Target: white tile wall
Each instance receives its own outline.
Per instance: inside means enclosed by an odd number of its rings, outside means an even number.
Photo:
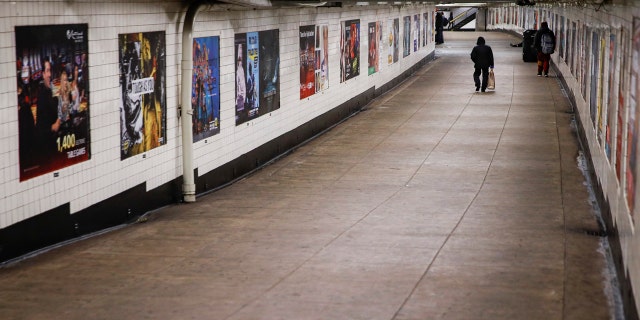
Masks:
[[[177,107],[179,99],[181,23],[185,11],[183,1],[176,0],[163,2],[138,0],[107,1],[79,0],[75,1],[54,0],[44,2],[24,1],[8,2],[0,13],[0,135],[0,229],[69,202],[74,213],[146,181],[149,190],[174,179],[182,174],[180,128]],[[390,18],[429,11],[434,7],[417,5],[403,9],[382,7],[360,8],[325,8],[231,11],[206,11],[198,13],[193,36],[220,36],[221,44],[221,133],[194,145],[197,166],[202,175],[348,100],[353,95],[390,80],[431,52],[434,46],[424,48],[373,76],[367,76],[364,64],[360,76],[345,83],[339,83],[339,21],[361,18],[361,30],[365,30],[369,21],[386,21]],[[17,121],[15,83],[15,25],[88,23],[90,79],[91,160],[61,169],[57,178],[50,173],[19,182]],[[119,82],[118,33],[165,31],[167,60],[167,144],[145,153],[147,157],[135,156],[121,162],[119,150],[120,121],[119,117],[120,95]],[[261,117],[235,127],[234,95],[235,97],[234,33],[280,29],[281,79],[281,107],[267,116]],[[328,24],[330,29],[330,88],[303,100],[299,100],[298,57],[298,27],[310,24]],[[361,32],[362,53],[366,56],[367,32]]]

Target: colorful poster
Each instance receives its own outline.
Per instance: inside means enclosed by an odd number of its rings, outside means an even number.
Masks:
[[[340,66],[341,70],[341,82],[343,82],[359,75],[360,67],[359,59],[360,55],[359,48],[360,50],[360,20],[353,20],[343,21],[341,24],[341,40],[340,44],[341,56]]]
[[[299,27],[300,43],[300,99],[303,99],[328,88],[328,25],[310,25]]]
[[[316,59],[315,61],[316,65],[315,77],[316,83],[316,92],[324,91],[329,88],[328,69],[328,25],[316,25],[316,43],[315,47],[316,53],[315,55]]]
[[[303,99],[316,93],[316,81],[315,77],[316,65],[316,50],[315,46],[316,42],[316,30],[315,25],[311,25],[307,26],[299,26],[300,48],[299,54],[300,58],[300,99]]]
[[[410,55],[411,51],[411,16],[405,16],[403,19],[403,57],[406,57]]]
[[[618,181],[622,183],[623,175],[622,168],[623,164],[622,155],[627,150],[623,150],[623,142],[626,114],[628,108],[625,107],[625,94],[627,81],[625,75],[626,72],[619,72],[618,93],[618,106],[616,132],[616,147],[615,151],[616,157],[615,164],[615,168]],[[620,53],[621,51],[620,60],[620,70],[627,70],[628,62],[627,54],[623,54],[628,50],[627,38],[628,31],[623,28],[620,31]]]
[[[385,41],[387,41],[388,45],[388,49],[387,60],[389,65],[394,63],[398,61],[399,57],[399,17],[394,19],[389,19],[388,23],[388,27],[387,34]]]
[[[15,27],[18,113],[20,182],[47,173],[90,159],[89,90],[87,24],[75,24]]]
[[[120,113],[121,131],[121,160],[153,149],[166,143],[166,91],[165,87],[166,79],[165,70],[166,60],[165,31],[158,32],[119,34],[120,83],[121,95]]]
[[[414,15],[414,19],[413,38],[413,52],[417,52],[420,46],[420,16],[421,15],[418,14]]]
[[[370,75],[375,73],[379,71],[379,39],[378,35],[379,29],[379,22],[372,22],[368,24],[368,35],[369,39],[368,58],[368,74]]]
[[[633,26],[631,56],[631,72],[629,93],[630,93],[629,105],[628,132],[627,142],[628,160],[626,176],[626,192],[629,210],[633,218],[634,210],[636,182],[638,153],[638,121],[640,118],[638,105],[638,100],[640,97],[640,18],[635,17],[633,21]]]
[[[618,65],[618,55],[616,37],[615,31],[612,30],[609,41],[609,64],[608,87],[608,111],[605,140],[605,153],[611,164],[613,159],[612,154],[612,148],[615,144],[615,137],[612,132],[615,125],[615,121],[617,117],[617,97],[615,88],[617,87],[616,68]]]
[[[201,38],[195,38],[193,42],[193,64],[192,87],[191,97],[193,114],[193,141],[196,142],[220,132],[220,91],[219,82],[220,74],[219,37],[205,37]]]
[[[279,29],[263,31],[235,34],[234,41],[235,54],[236,96],[235,100],[236,110],[236,126],[280,108],[279,65]]]

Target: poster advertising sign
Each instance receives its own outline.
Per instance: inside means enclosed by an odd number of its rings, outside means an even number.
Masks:
[[[18,115],[20,181],[22,181],[90,159],[89,92],[88,45],[87,24],[67,25],[15,26]]]
[[[388,41],[388,50],[387,59],[389,65],[394,63],[398,61],[399,57],[399,18],[389,19],[386,41]]]
[[[341,82],[343,82],[359,75],[360,69],[360,59],[359,61],[360,53],[360,19],[350,20],[341,22],[341,40],[340,44],[341,56],[340,66],[341,70]]]
[[[411,16],[406,16],[404,17],[403,18],[403,57],[406,57],[410,55],[411,51]]]
[[[196,142],[220,132],[220,89],[219,84],[220,72],[219,65],[220,61],[219,54],[219,37],[204,37],[193,39],[193,61],[192,84],[191,98],[193,114],[193,141]]]
[[[235,34],[235,51],[236,97],[235,101],[236,109],[236,126],[280,108],[279,67],[279,29],[272,30]]]
[[[166,144],[166,76],[165,71],[166,61],[166,52],[165,31],[155,32],[122,34],[118,36],[119,45],[120,77],[121,101],[120,109],[121,127],[121,160],[143,153]]]
[[[299,30],[300,40],[299,38],[300,46],[300,99],[303,99],[312,95],[315,94],[315,71],[316,67],[315,46],[316,29],[314,24],[307,26],[300,26]]]
[[[413,38],[413,52],[417,52],[420,46],[420,27],[421,29],[420,20],[420,16],[421,15],[418,14],[414,15],[414,19]]]
[[[635,195],[637,174],[638,148],[638,130],[640,117],[639,113],[638,102],[640,98],[640,18],[635,17],[633,21],[631,60],[631,67],[629,109],[627,146],[628,154],[628,160],[626,178],[626,190],[627,200],[629,208],[629,212],[634,216]]]
[[[380,40],[379,36],[380,28],[380,22],[372,22],[368,24],[368,36],[369,40],[368,55],[368,74],[370,75],[375,73],[379,71],[379,57]]]

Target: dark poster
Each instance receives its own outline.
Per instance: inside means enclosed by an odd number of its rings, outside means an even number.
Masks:
[[[410,55],[411,51],[411,16],[405,16],[403,19],[403,57],[406,57]]]
[[[379,29],[379,22],[370,22],[368,25],[368,37],[369,41],[368,54],[368,75],[374,74],[379,71],[379,39],[378,35]]]
[[[235,34],[236,80],[236,126],[280,108],[279,67],[279,30],[269,30],[266,31]]]
[[[87,23],[74,25],[56,25],[15,27],[16,49],[16,72],[18,108],[20,182],[22,181],[90,159],[89,93],[88,46]]]
[[[121,123],[121,160],[153,149],[166,143],[166,97],[165,84],[166,80],[165,69],[166,64],[165,41],[165,31],[158,32],[119,34],[120,77],[121,99],[120,111]]]
[[[316,62],[315,51],[315,31],[316,29],[314,24],[309,26],[299,26],[299,35],[300,49],[299,53],[300,59],[300,99],[303,99],[312,95],[315,94],[316,88],[315,81],[315,66]]]
[[[219,37],[204,37],[193,39],[193,61],[192,84],[191,100],[193,113],[193,141],[196,142],[220,132],[220,93],[219,80],[220,76],[219,61]]]
[[[360,65],[359,61],[360,53],[359,51],[360,47],[360,19],[356,20],[350,20],[342,22],[341,40],[340,44],[341,56],[340,66],[341,70],[341,78],[340,82],[343,82],[359,75]]]

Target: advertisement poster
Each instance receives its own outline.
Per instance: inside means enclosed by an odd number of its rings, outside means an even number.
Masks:
[[[155,32],[123,34],[119,35],[120,86],[121,92],[120,116],[121,126],[121,160],[153,149],[166,143],[166,77],[165,72],[166,58],[165,31]]]
[[[309,25],[309,26],[299,26],[300,46],[300,99],[303,99],[321,91],[327,90],[329,85],[328,76],[328,25]]]
[[[420,21],[420,16],[421,15],[418,14],[414,15],[414,19],[413,38],[413,52],[417,52],[420,46],[420,26],[421,28]]]
[[[403,57],[406,57],[410,55],[411,51],[411,16],[405,16],[403,19]]]
[[[617,97],[615,88],[617,88],[618,84],[616,76],[616,68],[618,64],[618,55],[616,37],[615,31],[612,30],[609,41],[609,64],[608,87],[608,111],[605,141],[605,153],[610,162],[613,160],[612,155],[612,146],[615,145],[613,130],[617,116]]]
[[[378,35],[379,29],[379,22],[372,22],[368,24],[368,37],[369,41],[368,54],[368,75],[374,74],[379,71],[379,39]]]
[[[315,25],[311,25],[307,26],[299,26],[299,37],[300,49],[299,53],[300,59],[300,99],[303,99],[316,93],[316,82],[315,78],[316,66],[316,47],[315,49],[316,30]]]
[[[328,63],[329,50],[328,39],[329,29],[328,25],[316,25],[316,30],[316,92],[327,90],[329,87],[329,79],[328,77],[329,73],[328,69],[329,61]]]
[[[626,112],[625,101],[626,79],[623,72],[619,72],[618,101],[618,105],[616,133],[616,147],[615,151],[616,157],[615,166],[617,178],[621,182],[623,177],[622,174],[622,167],[623,163],[622,156],[626,150],[623,150],[623,141]],[[628,32],[623,27],[620,31],[620,70],[627,70],[628,63],[628,59],[625,53],[628,52],[628,45],[626,39]]]
[[[388,41],[388,49],[387,60],[389,65],[394,63],[398,61],[399,57],[399,18],[397,18],[388,20],[388,24],[387,35],[385,41]]]
[[[631,60],[631,72],[629,92],[630,93],[628,127],[627,147],[628,153],[628,160],[626,176],[626,192],[629,210],[633,218],[635,199],[635,184],[637,172],[638,132],[637,133],[639,116],[638,101],[640,97],[640,18],[634,18],[633,22]]]
[[[89,92],[88,49],[87,24],[68,25],[20,26],[15,27],[16,49],[16,75],[18,106],[19,153],[20,181],[22,181],[90,159]]]
[[[235,56],[236,96],[235,100],[236,110],[236,126],[280,108],[279,68],[279,29],[263,31],[235,34],[234,40]]]
[[[422,46],[426,46],[428,43],[428,36],[430,33],[428,17],[429,17],[428,13],[423,13],[423,21],[422,40]]]
[[[193,142],[196,142],[220,132],[220,91],[219,84],[220,72],[219,65],[220,61],[219,52],[219,37],[206,37],[202,38],[195,38],[193,42],[193,72],[191,97],[193,114]]]
[[[600,59],[599,58],[600,49],[599,40],[599,36],[596,31],[592,31],[590,34],[591,41],[590,46],[591,50],[589,72],[590,81],[589,82],[590,87],[589,90],[589,98],[590,112],[592,123],[597,133],[600,113],[598,101],[598,86],[599,64]],[[596,133],[596,137],[598,136]]]
[[[559,54],[566,62],[565,47],[565,41],[566,37],[565,30],[565,17],[561,15],[559,22],[559,28],[560,32],[558,32],[558,37],[557,41],[559,49]]]
[[[360,20],[353,20],[343,21],[341,24],[341,33],[340,35],[341,39],[340,46],[341,56],[340,67],[341,78],[340,82],[343,82],[359,75],[360,67],[359,59],[360,55],[359,48],[360,50]]]

